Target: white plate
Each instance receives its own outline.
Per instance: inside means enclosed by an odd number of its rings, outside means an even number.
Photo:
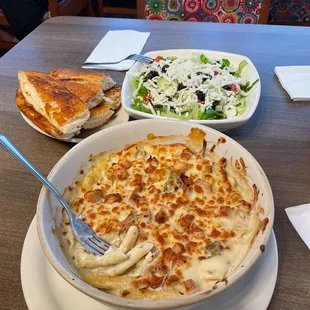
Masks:
[[[64,140],[54,137],[43,131],[38,127],[29,119],[21,112],[20,112],[24,120],[33,128],[42,134],[52,138],[55,139],[67,142],[74,143],[78,143],[82,141],[82,140],[95,133],[109,127],[123,123],[124,123],[128,122],[129,118],[129,116],[127,112],[121,107],[108,121],[108,122],[100,126],[93,129],[84,130],[83,129],[79,135],[70,139]]]
[[[189,56],[193,53],[202,53],[213,58],[213,59],[218,60],[225,58],[229,60],[232,64],[237,65],[243,60],[245,60],[249,63],[242,73],[242,77],[252,82],[260,78],[256,68],[250,59],[242,55],[224,52],[208,50],[182,49],[176,49],[174,50],[164,50],[148,52],[145,55],[155,58],[157,56],[161,56],[165,57],[170,56],[184,57]],[[236,118],[227,120],[189,120],[189,122],[205,125],[218,130],[222,131],[238,127],[245,123],[251,118],[255,111],[259,102],[261,90],[260,80],[246,99],[247,111],[241,116],[237,116]],[[147,118],[158,119],[172,119],[165,117],[159,116],[138,111],[131,108],[133,87],[132,84],[133,75],[140,71],[143,66],[142,64],[136,62],[127,73],[122,86],[122,104],[124,108],[129,114],[131,116],[137,119]]]
[[[29,310],[111,310],[113,309],[80,292],[69,284],[55,271],[46,258],[41,247],[38,237],[34,218],[27,233],[24,243],[21,260],[21,279],[24,296]],[[275,287],[278,270],[278,256],[276,240],[273,231],[264,253],[257,262],[243,278],[225,290],[207,300],[195,310],[249,310],[263,310],[267,309]]]

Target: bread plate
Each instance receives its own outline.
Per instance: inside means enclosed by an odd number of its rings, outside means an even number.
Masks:
[[[79,277],[76,270],[68,261],[62,251],[59,240],[53,232],[60,225],[62,220],[61,213],[62,209],[51,194],[43,187],[37,203],[37,228],[40,241],[45,254],[52,265],[61,276],[70,284],[85,294],[98,300],[105,304],[123,309],[188,309],[223,290],[242,277],[255,263],[262,254],[271,232],[274,218],[274,205],[272,193],[267,177],[258,163],[248,151],[232,139],[211,128],[190,123],[168,120],[140,120],[108,128],[89,137],[74,147],[59,160],[48,176],[49,180],[62,192],[78,177],[80,169],[88,163],[90,154],[94,155],[105,151],[122,149],[127,145],[145,139],[147,135],[151,133],[157,136],[177,135],[186,136],[192,128],[197,127],[207,134],[207,143],[216,143],[222,136],[227,141],[221,144],[217,150],[220,155],[230,157],[234,160],[242,158],[247,168],[247,175],[259,190],[258,201],[263,215],[268,219],[268,223],[257,236],[251,248],[243,262],[229,274],[225,281],[221,281],[210,291],[200,291],[192,295],[177,299],[156,301],[130,300],[114,296],[87,284]]]
[[[93,129],[89,129],[87,130],[83,129],[79,135],[70,139],[62,140],[52,136],[42,130],[37,126],[28,118],[21,112],[20,111],[21,115],[28,125],[29,125],[37,131],[44,135],[54,139],[63,141],[71,143],[78,143],[82,141],[84,139],[97,132],[109,127],[120,124],[125,123],[129,121],[129,116],[127,112],[121,107],[106,123],[100,126]]]
[[[231,64],[237,66],[241,61],[245,60],[248,64],[242,73],[242,77],[252,82],[260,78],[256,68],[252,62],[248,57],[242,55],[218,51],[189,49],[176,49],[174,50],[166,50],[152,51],[145,54],[147,56],[154,58],[158,56],[167,57],[189,57],[193,54],[199,53],[211,57],[215,60],[219,60],[224,58],[229,60]],[[231,119],[201,120],[190,119],[188,122],[192,123],[205,125],[218,130],[223,131],[241,126],[249,120],[253,115],[259,102],[261,91],[261,84],[259,80],[258,82],[246,98],[245,100],[246,108],[245,112],[241,115],[237,115],[236,117]],[[121,94],[123,109],[131,116],[137,119],[149,118],[154,119],[171,119],[171,118],[147,113],[136,110],[132,108],[132,103],[134,88],[132,84],[134,77],[141,69],[145,65],[136,62],[127,73],[122,86],[122,96]]]

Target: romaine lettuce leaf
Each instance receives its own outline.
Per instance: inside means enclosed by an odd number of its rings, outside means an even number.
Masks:
[[[138,91],[137,95],[142,97],[142,98],[147,94],[148,90],[145,86],[142,85]]]
[[[224,112],[216,111],[211,108],[209,108],[204,111],[205,112],[200,113],[199,118],[201,120],[208,120],[225,119],[226,117],[226,116]]]
[[[237,111],[237,115],[241,115],[245,112],[246,108],[246,107],[245,103],[241,102],[240,102],[236,105]]]
[[[223,68],[228,67],[230,66],[230,61],[227,59],[222,59],[221,64],[221,69],[225,69]]]
[[[189,119],[189,118],[183,115],[179,115],[171,111],[167,112],[163,111],[161,111],[161,116],[167,117],[174,118],[185,121],[188,121]]]
[[[258,84],[259,79],[257,79],[257,80],[252,83],[252,85],[248,80],[244,86],[241,86],[241,88],[243,91],[244,92],[248,92],[254,87],[257,82]]]
[[[139,87],[140,81],[140,77],[136,76],[137,77],[134,77],[132,81],[132,85],[137,89]]]
[[[136,98],[133,100],[132,107],[132,108],[138,111],[139,111],[147,113],[152,114],[151,110],[150,109],[146,109],[142,103],[142,100],[141,102],[140,98]]]
[[[200,59],[201,63],[208,64],[206,63],[212,64],[212,61],[209,60],[208,57],[203,54],[200,54]]]
[[[241,73],[248,64],[246,60],[242,60],[244,61],[241,61],[238,67],[238,68],[234,73],[235,76],[240,77]]]

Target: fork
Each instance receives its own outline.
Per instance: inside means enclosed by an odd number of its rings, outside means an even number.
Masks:
[[[21,152],[13,143],[10,139],[3,135],[0,135],[0,145],[11,155],[16,159],[38,179],[55,197],[61,204],[65,209],[68,215],[71,225],[73,235],[80,244],[85,248],[92,253],[96,255],[104,255],[110,246],[107,242],[98,237],[88,224],[83,221],[73,213],[71,209],[63,197],[60,193],[54,186],[54,185],[45,178],[26,158]]]
[[[84,65],[104,65],[117,64],[125,60],[132,60],[140,62],[144,64],[149,64],[153,62],[155,60],[152,58],[144,55],[138,54],[132,54],[127,57],[119,61],[115,62],[98,62],[94,63],[90,62],[85,62]]]

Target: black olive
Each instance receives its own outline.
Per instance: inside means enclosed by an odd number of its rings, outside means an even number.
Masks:
[[[172,97],[171,96],[167,96],[165,97],[169,100],[167,101],[172,101]]]
[[[169,64],[168,66],[167,64],[162,67],[162,72],[165,73],[166,73],[168,68],[169,68]]]
[[[179,91],[185,88],[187,87],[185,86],[181,83],[179,83],[177,89]]]
[[[194,93],[196,94],[199,101],[204,101],[205,99],[205,95],[202,91],[198,90]]]
[[[224,87],[223,85],[223,89],[227,90],[231,90],[229,85],[225,85]]]
[[[150,80],[148,79],[153,79],[154,77],[159,76],[158,72],[156,71],[151,71],[145,76],[144,81],[144,82]]]
[[[205,74],[206,77],[203,77],[202,80],[203,84],[206,80],[211,80],[212,78],[212,76],[208,74]]]
[[[215,100],[212,104],[212,109],[215,110],[216,106],[221,103],[220,102],[219,100]]]
[[[204,74],[201,72],[196,72],[197,76],[198,75]]]

